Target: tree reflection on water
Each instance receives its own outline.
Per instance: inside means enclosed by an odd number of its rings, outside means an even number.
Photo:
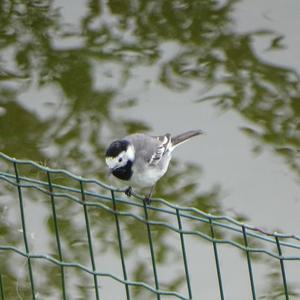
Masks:
[[[259,146],[270,145],[277,154],[285,157],[287,165],[300,176],[299,155],[300,142],[299,129],[300,123],[299,74],[290,69],[269,64],[258,57],[253,47],[255,37],[264,36],[270,39],[270,51],[277,48],[278,33],[264,30],[242,34],[235,33],[232,13],[237,0],[220,3],[216,1],[164,1],[88,1],[85,13],[72,24],[65,23],[63,12],[52,2],[1,1],[0,6],[0,51],[1,58],[0,87],[0,139],[1,151],[14,157],[30,159],[54,167],[65,168],[85,176],[106,180],[106,172],[103,162],[104,149],[111,136],[119,136],[140,130],[150,131],[147,125],[135,120],[116,117],[113,112],[120,103],[116,100],[123,92],[135,69],[141,65],[146,68],[155,65],[159,71],[155,80],[168,89],[175,91],[187,91],[195,81],[206,86],[198,101],[212,101],[221,110],[235,110],[260,128],[241,128],[243,132],[255,139]],[[223,214],[219,202],[220,186],[201,194],[197,189],[203,171],[198,167],[174,161],[168,173],[158,186],[157,193],[171,201],[180,198],[180,204],[194,207],[214,213]],[[58,208],[60,224],[68,258],[85,264],[88,259],[84,236],[85,228],[74,215],[80,214],[78,207],[74,208],[68,201],[61,201]],[[112,252],[117,256],[117,244],[110,238],[115,225],[110,216],[98,210],[90,210],[91,220],[95,236],[102,242],[98,246],[100,253]],[[18,204],[5,204],[0,204],[1,218],[0,241],[20,246],[23,242],[20,234],[15,234],[20,225],[8,226],[12,222],[6,209],[17,210]],[[147,247],[144,230],[131,219],[123,219],[123,225],[131,243],[126,243],[126,252],[129,257],[138,249]],[[171,247],[166,241],[169,232],[162,228],[156,228],[156,249],[159,263],[162,267],[176,262],[178,254],[175,250],[172,259],[169,255]],[[58,275],[55,267],[44,268],[37,266],[43,282],[42,297],[49,296],[49,289],[59,290]],[[7,298],[15,296],[15,267],[12,259],[1,259],[1,270],[5,270]],[[141,257],[132,267],[132,280],[146,280],[153,275]],[[165,61],[161,61],[161,45],[171,40],[179,49],[175,55]],[[180,275],[163,287],[178,289],[184,282],[184,278]],[[50,209],[45,215],[48,233],[54,235]],[[87,299],[91,290],[79,285],[76,291],[83,299]],[[139,99],[124,98],[123,106],[133,106]],[[46,201],[30,195],[31,202],[46,205]],[[25,298],[30,296],[30,290],[20,287],[21,292]],[[82,272],[77,272],[81,282],[85,282],[87,276]],[[56,253],[54,240],[50,244],[50,252]],[[135,297],[139,296],[144,292],[136,288]],[[10,195],[11,191],[5,188],[2,193]]]

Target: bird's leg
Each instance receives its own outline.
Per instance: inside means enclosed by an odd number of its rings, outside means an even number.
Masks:
[[[125,190],[125,194],[129,197],[131,197],[132,193],[132,187],[130,186]]]
[[[153,185],[150,190],[149,194],[146,196],[145,195],[145,199],[144,199],[147,205],[150,205],[151,204],[151,200],[152,194],[154,190],[155,185]]]

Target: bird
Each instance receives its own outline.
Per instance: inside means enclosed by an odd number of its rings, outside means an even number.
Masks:
[[[196,136],[204,133],[200,130],[191,130],[175,136],[168,133],[160,136],[153,136],[142,133],[135,133],[114,141],[108,147],[105,154],[105,161],[109,169],[109,173],[121,180],[128,182],[128,187],[125,191],[126,195],[130,197],[132,193],[132,186],[144,188],[150,187],[150,193],[144,197],[147,204],[151,204],[151,199],[156,183],[167,171],[172,155],[173,150],[178,146]]]

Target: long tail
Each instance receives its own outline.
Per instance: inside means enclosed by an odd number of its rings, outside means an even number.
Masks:
[[[172,145],[174,148],[183,143],[191,138],[199,135],[204,133],[200,130],[193,130],[183,133],[171,138],[171,141]]]

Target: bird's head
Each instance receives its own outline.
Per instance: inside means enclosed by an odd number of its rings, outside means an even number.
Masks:
[[[132,169],[131,171],[132,164],[135,158],[135,151],[133,145],[129,141],[125,140],[118,140],[111,143],[106,152],[105,158],[107,166],[112,174],[120,179],[125,180],[129,180],[132,174]]]

